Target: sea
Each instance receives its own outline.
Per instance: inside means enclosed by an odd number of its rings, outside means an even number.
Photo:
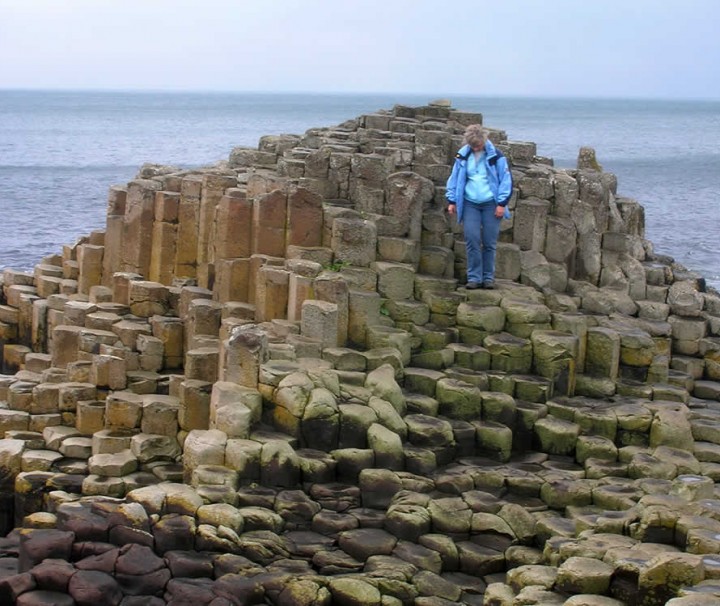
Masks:
[[[636,199],[646,208],[646,235],[656,251],[703,275],[709,285],[720,289],[720,101],[472,97],[435,94],[291,94],[281,93],[22,91],[0,90],[0,267],[29,270],[45,256],[62,252],[62,247],[104,226],[108,188],[131,180],[145,162],[189,168],[210,165],[227,158],[233,146],[255,146],[262,135],[287,133],[302,134],[309,128],[335,125],[364,113],[391,108],[396,104],[423,105],[437,98],[449,98],[456,109],[482,112],[486,126],[505,130],[510,140],[536,142],[539,155],[552,157],[556,166],[574,168],[580,146],[592,146],[604,170],[617,174],[619,195]]]

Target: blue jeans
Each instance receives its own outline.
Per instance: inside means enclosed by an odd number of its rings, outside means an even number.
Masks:
[[[464,205],[463,218],[464,236],[467,254],[467,282],[493,282],[495,275],[495,263],[497,242],[500,230],[501,219],[495,216],[496,205],[494,201],[481,204],[470,203],[466,200]]]

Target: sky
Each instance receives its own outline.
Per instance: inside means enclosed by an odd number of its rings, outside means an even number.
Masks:
[[[720,0],[142,0],[0,0],[0,89],[84,89],[101,90],[433,93],[443,95],[720,99]]]

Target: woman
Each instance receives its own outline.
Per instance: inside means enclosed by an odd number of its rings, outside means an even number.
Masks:
[[[502,218],[506,215],[508,202],[512,193],[512,178],[506,157],[487,139],[487,132],[478,124],[468,126],[464,134],[466,144],[457,152],[453,168],[446,187],[446,197],[448,201],[448,214],[456,214],[458,222],[463,224],[467,255],[467,289],[494,288],[496,247]]]

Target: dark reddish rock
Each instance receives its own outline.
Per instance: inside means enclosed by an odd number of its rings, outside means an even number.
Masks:
[[[331,511],[323,510],[313,517],[311,528],[315,532],[332,537],[343,531],[355,529],[359,526],[359,522],[354,516],[344,513],[339,513]]]
[[[75,533],[51,529],[23,529],[21,533],[19,555],[19,571],[26,572],[47,558],[55,559],[70,560]]]
[[[31,572],[39,589],[55,592],[66,593],[71,576],[76,573],[76,568],[70,563],[63,560],[51,559],[47,559],[33,568]]]
[[[211,602],[215,597],[213,590],[213,581],[209,579],[173,579],[168,582],[164,597],[167,603],[179,606],[184,605],[205,606]]]
[[[253,486],[251,487],[243,487],[238,490],[238,507],[252,506],[263,507],[269,509],[273,509],[277,492],[275,489],[261,486]]]
[[[97,514],[93,513],[89,507],[79,507],[74,504],[63,504],[58,509],[56,513],[57,517],[57,529],[74,532],[76,541],[88,541],[107,542],[108,538],[108,523],[107,519]]]
[[[344,512],[351,508],[358,507],[361,505],[361,493],[358,486],[349,484],[332,483],[326,484],[315,484],[310,487],[310,497],[316,501],[325,509],[337,512]]]
[[[168,551],[190,551],[194,549],[195,543],[195,532],[196,528],[194,519],[188,516],[176,514],[170,514],[163,517],[153,528],[153,534],[155,538],[155,545],[157,553],[162,554]]]
[[[147,574],[165,568],[166,564],[164,560],[158,556],[150,548],[134,544],[130,544],[120,548],[116,566],[116,572],[120,574],[133,575]]]
[[[111,528],[108,534],[108,540],[115,545],[124,545],[130,543],[141,545],[153,548],[155,544],[154,536],[149,532],[138,528],[134,528],[126,526],[119,525]]]
[[[274,507],[276,512],[288,523],[294,525],[308,527],[314,515],[318,513],[321,509],[320,504],[309,498],[302,490],[284,490],[279,492],[276,496]]]
[[[74,606],[77,604],[72,597],[66,594],[52,591],[42,590],[36,590],[21,594],[15,603],[16,606]]]
[[[166,566],[165,560],[159,557],[148,547],[135,544],[131,544],[121,547],[116,566],[116,580],[126,595],[148,595],[161,596],[165,590],[167,584],[171,577],[170,571]]]
[[[166,606],[165,600],[154,596],[126,596],[119,605],[122,606]]]
[[[284,534],[284,536],[287,541],[288,548],[292,556],[299,558],[304,558],[311,559],[316,552],[330,549],[335,543],[334,539],[312,531],[292,531]]]
[[[393,551],[398,540],[395,536],[384,530],[371,528],[365,529],[360,529],[347,531],[340,534],[338,541],[341,549],[356,559],[363,562],[369,557],[373,555],[390,555]]]
[[[115,577],[124,594],[134,596],[144,595],[161,596],[165,590],[168,582],[172,579],[170,569],[164,568],[150,573],[133,575],[116,573]]]
[[[116,563],[119,553],[119,549],[116,548],[100,554],[87,557],[74,563],[78,570],[93,570],[103,572],[114,575]]]
[[[24,593],[35,589],[36,585],[34,578],[29,572],[25,573],[10,575],[0,579],[0,604],[6,605],[14,604],[18,596]]]
[[[81,542],[77,542],[73,544],[72,553],[72,560],[77,561],[90,556],[99,555],[106,552],[111,551],[117,548],[117,546],[109,543],[86,541]]]
[[[191,551],[171,551],[165,553],[165,560],[173,578],[213,578],[213,558],[210,554]]]
[[[101,604],[104,606],[118,606],[122,600],[123,596],[119,586],[115,579],[111,576],[105,573],[96,571],[78,571],[70,580],[68,590],[69,594],[73,597],[78,606],[98,606]]]

